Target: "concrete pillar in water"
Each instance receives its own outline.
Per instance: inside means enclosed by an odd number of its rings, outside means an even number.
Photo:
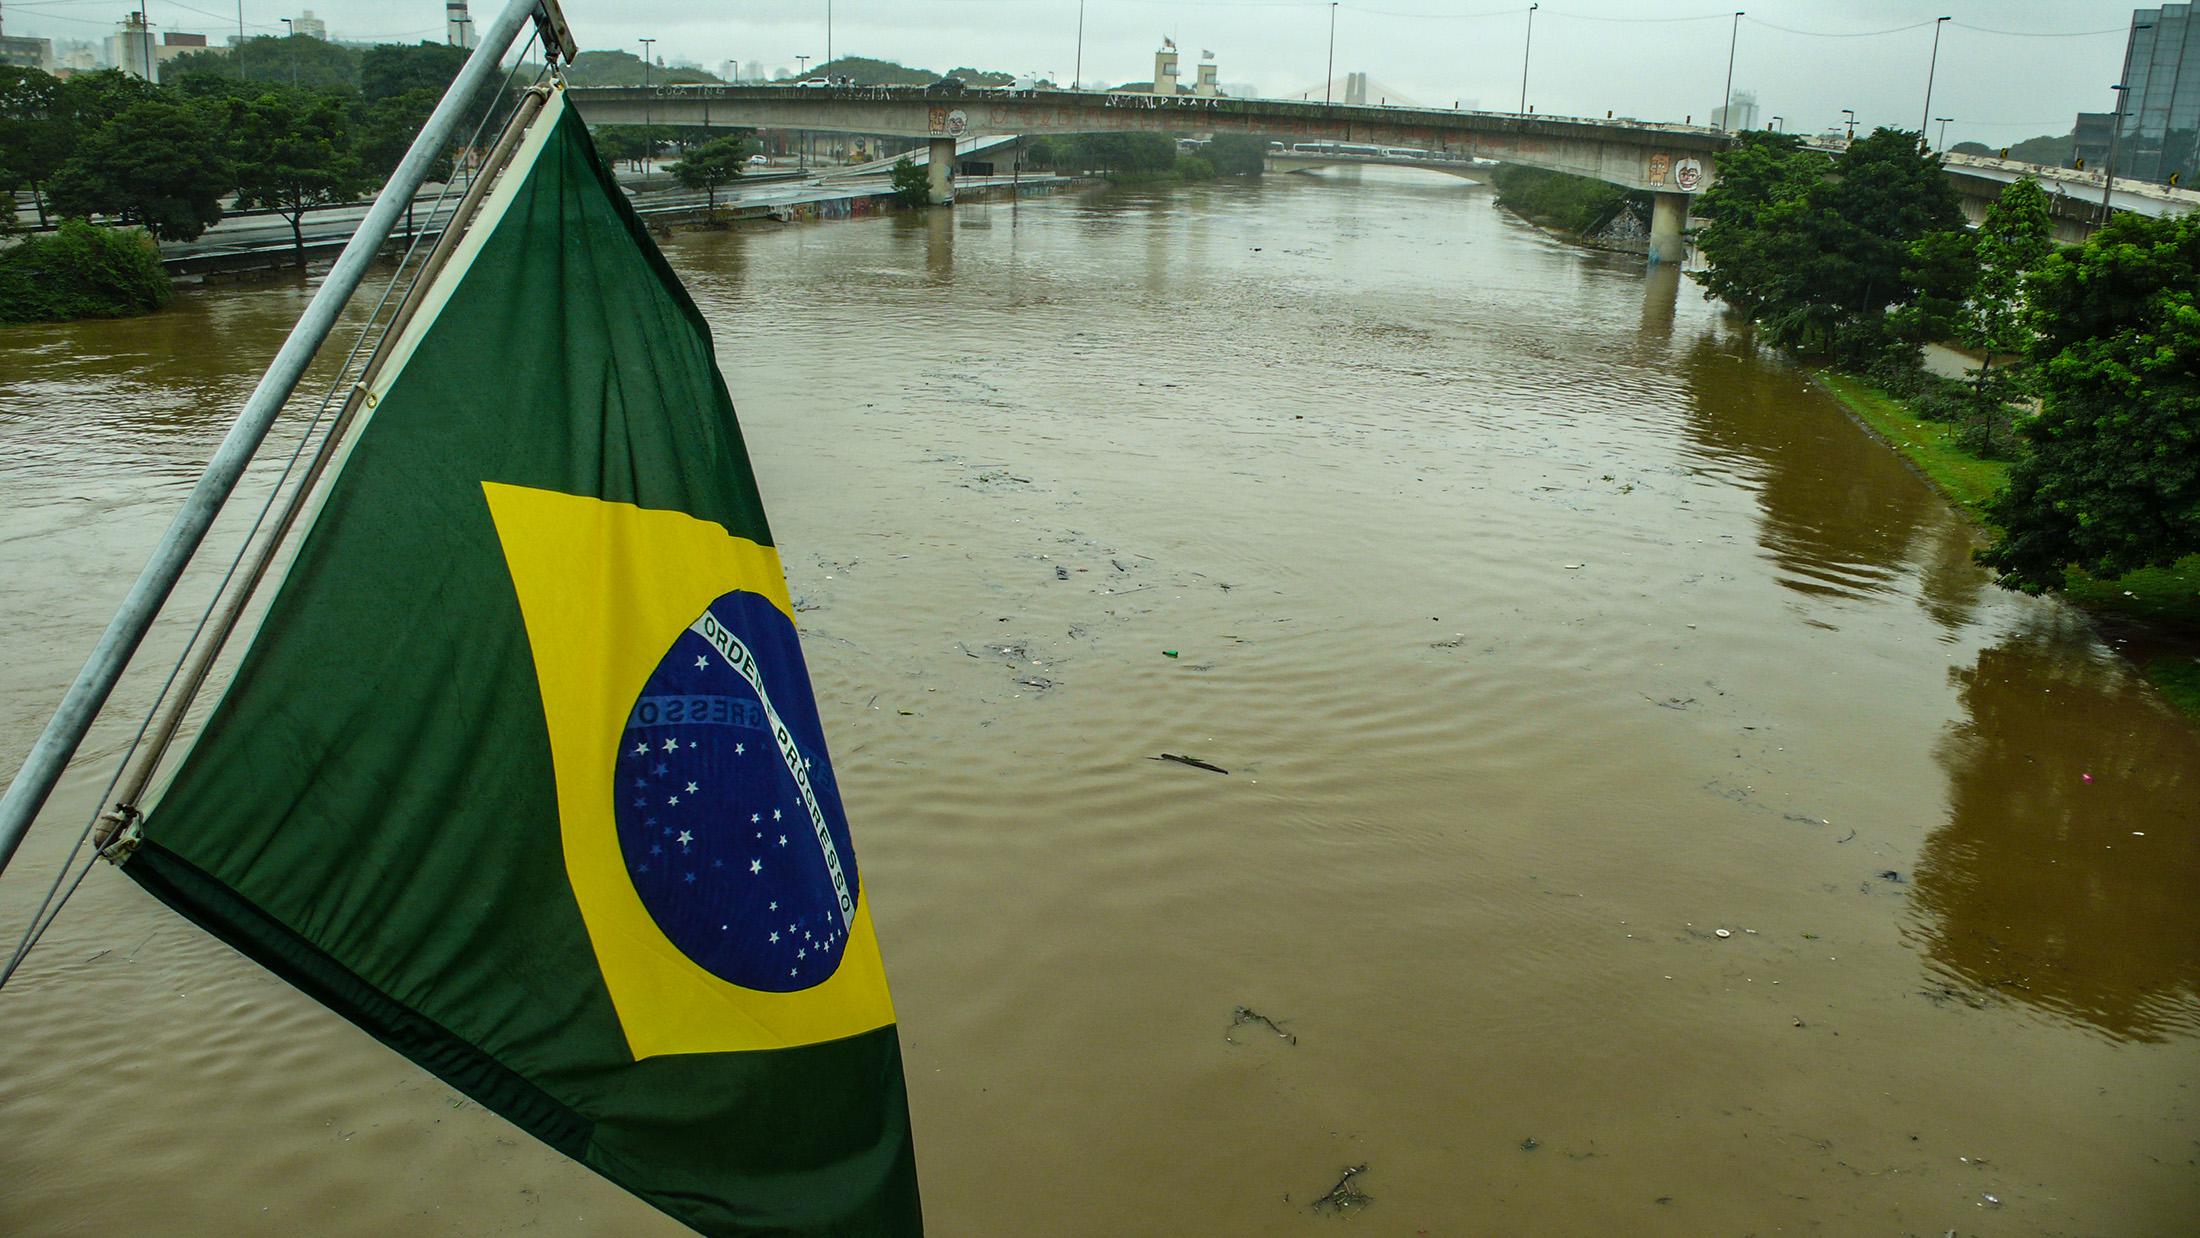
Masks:
[[[1680,264],[1685,256],[1683,233],[1686,224],[1690,194],[1658,192],[1653,194],[1653,208],[1648,248],[1649,261],[1653,264],[1664,263]]]
[[[934,138],[929,140],[928,173],[931,203],[935,205],[945,205],[953,202],[952,173],[956,158],[956,140],[952,138]]]

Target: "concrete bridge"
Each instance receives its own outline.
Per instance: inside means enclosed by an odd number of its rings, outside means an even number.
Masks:
[[[1304,101],[1057,90],[967,90],[943,94],[912,87],[811,88],[784,86],[669,85],[655,87],[570,88],[569,99],[590,123],[759,127],[904,136],[928,140],[928,172],[935,202],[950,201],[957,141],[994,136],[1131,132],[1252,134],[1296,145],[1327,142],[1430,151],[1432,159],[1388,161],[1472,176],[1473,160],[1509,162],[1587,177],[1651,195],[1653,203],[1649,256],[1653,263],[1681,261],[1690,198],[1715,183],[1717,156],[1735,142],[1732,133],[1690,125]],[[2037,178],[2053,200],[2058,240],[2075,244],[2091,234],[2100,199],[2100,175],[1952,154],[1943,164],[1974,223],[2007,183],[2026,176]],[[2114,208],[2162,216],[2200,208],[2200,193],[2125,180],[2113,192]],[[1288,152],[1269,158],[1278,171],[1316,166]],[[1387,162],[1381,157],[1332,156],[1319,160],[1326,165]]]
[[[971,90],[940,95],[912,87],[809,88],[782,86],[671,85],[647,88],[571,88],[568,97],[589,123],[783,128],[918,137],[933,144],[929,170],[935,201],[950,200],[954,142],[960,138],[1000,134],[1040,135],[1155,131],[1175,136],[1216,133],[1426,149],[1455,164],[1479,159],[1523,164],[1597,179],[1653,195],[1651,261],[1681,261],[1689,199],[1715,182],[1715,156],[1734,141],[1728,133],[1696,126],[1302,101],[1070,91]]]

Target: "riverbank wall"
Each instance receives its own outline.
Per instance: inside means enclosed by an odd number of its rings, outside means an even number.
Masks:
[[[878,184],[846,187],[805,184],[711,206],[699,201],[652,205],[636,202],[636,210],[654,231],[668,232],[676,228],[848,219],[907,210],[881,178]],[[212,250],[163,258],[162,265],[178,283],[226,283],[267,277],[296,269],[296,251],[289,243]],[[955,201],[960,204],[1049,196],[1067,189],[1099,183],[1100,177],[1049,175],[1007,177],[973,177],[957,180]],[[307,265],[331,261],[350,242],[349,232],[308,239],[304,247]],[[427,227],[416,233],[400,228],[384,246],[384,256],[393,259],[409,248],[416,234],[431,241],[441,230]]]

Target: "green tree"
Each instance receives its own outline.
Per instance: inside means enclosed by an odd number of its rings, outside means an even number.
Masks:
[[[256,36],[231,49],[185,53],[162,67],[163,81],[196,74],[305,89],[355,91],[360,85],[360,52],[354,48],[303,35],[289,36]]]
[[[1692,211],[1708,221],[1697,230],[1696,243],[1710,265],[1690,276],[1705,287],[1707,297],[1715,297],[1746,318],[1755,318],[1768,306],[1791,296],[1781,231],[1796,214],[1792,209],[1831,173],[1832,161],[1824,154],[1805,149],[1799,135],[1760,131],[1740,132],[1735,145],[1719,157],[1719,179],[1694,202]]]
[[[903,205],[911,207],[923,207],[931,204],[930,180],[927,168],[917,165],[907,156],[902,156],[891,168],[891,184],[893,193]]]
[[[439,98],[448,88],[469,55],[465,49],[440,43],[423,42],[415,45],[380,44],[364,50],[358,58],[359,91],[362,98],[370,101],[394,98],[427,89]]]
[[[1265,171],[1268,139],[1255,135],[1217,133],[1213,136],[1202,153],[1219,175],[1260,175]]]
[[[343,102],[334,96],[274,90],[234,107],[229,120],[241,208],[275,210],[292,226],[296,265],[306,265],[301,222],[311,209],[355,200],[373,187],[373,179],[352,149],[353,135]]]
[[[940,76],[929,70],[907,66],[897,62],[857,56],[844,56],[815,67],[814,73],[829,76],[846,76],[859,85],[928,85]]]
[[[386,180],[400,162],[441,97],[440,88],[420,88],[405,93],[364,102],[355,110],[353,145],[362,165],[376,183]],[[449,150],[442,153],[428,175],[430,180],[447,181],[453,173]]]
[[[81,216],[96,214],[139,225],[163,240],[191,240],[222,217],[221,199],[235,186],[234,169],[228,160],[214,120],[203,106],[153,99],[130,106],[94,131],[56,172],[52,184],[52,202],[64,215]]]
[[[1985,352],[1987,368],[1991,366],[1995,355],[2023,354],[2033,339],[2028,312],[2029,283],[2054,250],[2049,198],[2033,178],[2012,182],[1989,208],[1975,239],[1977,277],[1959,325],[1964,342]]]
[[[2016,396],[2020,369],[2006,366],[1996,369],[1997,357],[2022,357],[2033,340],[2029,316],[2029,285],[2036,271],[2054,251],[2049,199],[2034,180],[2028,178],[2011,183],[1989,209],[1974,241],[1974,277],[1969,296],[1955,320],[1960,340],[1983,353],[1983,360],[1973,376],[1971,434],[1982,453],[1995,454],[1994,430],[2009,419],[2009,405]]]
[[[593,139],[600,154],[609,162],[639,162],[656,154],[673,138],[671,127],[660,125],[605,125],[592,130]]]
[[[0,232],[12,231],[15,225],[14,194],[27,188],[32,194],[41,224],[46,223],[44,187],[67,156],[69,141],[67,121],[60,113],[61,82],[38,69],[0,66],[0,194],[9,195],[5,217],[0,219]]]
[[[151,312],[167,302],[171,286],[153,244],[143,233],[96,227],[81,220],[65,219],[52,235],[29,237],[0,250],[0,322],[60,321],[91,317],[122,317]]]
[[[738,137],[723,137],[699,144],[669,170],[683,186],[691,189],[700,188],[706,191],[708,209],[715,210],[715,193],[718,188],[742,176],[748,143]]]
[[[2063,588],[2070,565],[2107,579],[2147,566],[2166,566],[2200,550],[2200,214],[2161,219],[2120,213],[2080,248],[2056,252],[2038,267],[2030,287],[2041,412],[2022,429],[2033,450],[2014,468],[2009,485],[1989,511],[2001,535],[1979,555],[2005,587],[2034,593]]]

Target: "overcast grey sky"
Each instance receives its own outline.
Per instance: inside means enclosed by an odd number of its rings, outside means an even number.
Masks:
[[[1935,17],[1954,16],[1942,33],[1931,114],[1953,117],[1947,138],[2001,145],[2035,134],[2067,132],[2077,111],[2108,108],[2134,6],[2125,0],[1731,0],[1749,12],[1740,22],[1733,84],[1757,94],[1765,117],[1783,115],[1790,129],[1822,130],[1840,123],[1840,108],[1855,108],[1863,125],[1920,123]],[[1704,120],[1723,92],[1733,9],[1712,0],[1552,0],[1535,14],[1528,95],[1539,113]],[[1326,0],[1086,0],[1083,75],[1088,84],[1147,79],[1160,37],[1172,34],[1190,66],[1202,50],[1215,51],[1224,83],[1250,83],[1271,96],[1321,89],[1332,9]],[[1336,9],[1336,73],[1358,70],[1413,103],[1508,109],[1518,104],[1528,5],[1507,0],[1347,0]],[[961,65],[1071,77],[1077,49],[1078,0],[831,0],[834,52],[892,59],[938,71]],[[639,49],[636,39],[654,36],[658,55],[714,69],[729,56],[792,68],[796,54],[826,53],[826,0],[566,0],[567,17],[583,47]],[[314,0],[333,37],[411,41],[441,38],[443,0]],[[101,38],[133,0],[0,0],[8,34]],[[145,0],[155,28],[228,35],[238,22],[234,0]],[[269,0],[244,0],[247,30],[281,33],[280,19],[306,10]],[[472,0],[477,23],[497,7],[497,0]]]

